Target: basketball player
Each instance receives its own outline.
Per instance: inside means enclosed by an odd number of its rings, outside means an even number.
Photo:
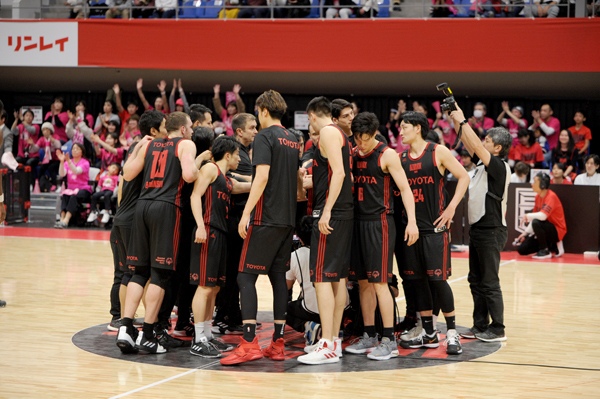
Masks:
[[[423,140],[429,131],[429,122],[424,114],[409,110],[401,116],[401,135],[403,144],[410,144],[410,149],[403,152],[400,158],[414,197],[416,217],[420,238],[414,246],[403,246],[400,265],[402,278],[411,280],[416,293],[417,309],[421,314],[422,328],[418,331],[418,335],[407,341],[401,340],[401,347],[411,349],[423,347],[434,348],[439,346],[438,336],[434,330],[432,313],[433,307],[432,291],[436,294],[447,324],[447,354],[462,354],[459,336],[455,328],[455,314],[453,293],[446,280],[451,275],[449,230],[456,207],[462,199],[468,187],[470,179],[467,172],[446,147]],[[451,201],[447,204],[444,185],[446,170],[450,171],[458,180],[455,193]]]
[[[259,112],[258,117],[262,130],[255,136],[253,150],[253,172],[252,187],[239,224],[239,232],[244,241],[237,279],[241,296],[241,309],[243,321],[243,335],[240,344],[232,354],[220,360],[222,365],[233,365],[262,358],[263,354],[273,360],[284,360],[285,350],[283,336],[285,325],[288,293],[285,274],[289,268],[291,254],[297,198],[299,145],[294,136],[281,126],[281,119],[285,114],[287,106],[282,96],[276,91],[270,90],[260,95],[256,102]],[[257,296],[255,284],[259,274],[268,274],[273,290],[273,308],[275,329],[273,339],[268,347],[262,353],[256,337]]]
[[[339,127],[347,136],[353,148],[355,148],[357,144],[351,127],[353,120],[357,115],[353,110],[353,104],[343,99],[336,99],[332,101],[332,117],[333,123]],[[387,145],[387,141],[384,136],[377,132],[375,137],[378,141]]]
[[[118,189],[118,208],[113,223],[110,239],[115,268],[114,275],[114,282],[111,292],[111,304],[113,319],[107,328],[112,331],[118,331],[122,323],[119,316],[125,307],[125,300],[127,285],[132,275],[127,265],[127,250],[130,240],[136,205],[142,186],[143,175],[139,175],[131,181],[124,181],[121,176]],[[151,110],[146,112],[140,117],[139,126],[142,137],[163,138],[167,135],[165,127],[165,116],[161,111]],[[138,154],[133,152],[139,143],[133,142],[127,153],[127,159]],[[114,314],[114,309],[119,309],[118,314]]]
[[[392,178],[400,191],[408,219],[408,224],[404,236],[404,240],[408,246],[414,245],[419,236],[415,215],[415,206],[412,192],[396,152],[375,138],[379,124],[377,117],[372,113],[363,112],[356,116],[352,123],[352,130],[357,146],[353,155],[352,172],[354,179],[354,200],[355,216],[350,275],[359,281],[361,307],[365,330],[363,337],[356,343],[346,348],[346,352],[358,354],[365,353],[370,349],[375,348],[367,356],[375,360],[387,360],[398,355],[397,345],[394,333],[394,300],[388,286],[393,277],[393,257],[396,234],[394,218]],[[379,303],[383,324],[383,336],[380,344],[375,333],[375,311]]]
[[[152,353],[166,353],[166,348],[159,343],[154,333],[154,328],[167,284],[177,264],[181,199],[181,192],[184,182],[193,183],[198,175],[198,167],[195,160],[196,150],[194,143],[190,139],[192,132],[192,123],[188,115],[180,112],[168,114],[165,126],[168,133],[167,138],[152,140],[147,136],[136,146],[141,148],[136,157],[128,160],[123,169],[123,178],[127,181],[131,181],[142,171],[144,177],[142,189],[136,208],[132,241],[128,249],[128,264],[134,266],[134,273],[127,288],[126,303],[123,320],[117,339],[117,346],[124,352],[135,352],[136,348]],[[148,279],[151,281],[146,293],[146,311],[142,334],[138,337],[132,323],[134,314],[138,306]]]
[[[207,107],[201,104],[193,104],[190,106],[190,110],[189,114],[192,121],[192,129],[199,127],[206,127],[211,129],[213,128],[212,121],[212,115],[211,110]]]
[[[231,193],[250,192],[250,182],[242,183],[226,178],[226,173],[231,169],[236,169],[240,161],[240,144],[232,137],[222,137],[214,142],[212,149],[214,162],[206,163],[201,169],[191,197],[191,205],[197,227],[194,231],[191,253],[190,276],[190,284],[197,286],[192,305],[195,321],[195,337],[190,350],[190,354],[208,358],[221,357],[221,351],[231,351],[234,347],[212,337],[211,324],[216,295],[219,290],[226,282],[227,228],[227,219],[229,211]]]
[[[318,147],[313,162],[313,191],[314,207],[313,214],[315,218],[311,240],[310,264],[311,280],[315,286],[322,327],[322,339],[312,348],[307,348],[308,354],[298,357],[298,361],[307,364],[322,364],[339,362],[342,355],[341,341],[338,337],[346,298],[346,279],[348,275],[354,211],[351,174],[351,146],[346,135],[339,127],[333,124],[331,110],[331,103],[326,97],[316,97],[308,103],[307,110],[310,125],[320,136]]]
[[[2,182],[2,177],[0,173],[0,224],[3,224],[6,217],[6,210],[4,204],[4,197]],[[3,134],[0,130],[0,148],[2,148],[3,140]],[[2,101],[0,101],[0,115],[4,109],[4,106]],[[0,307],[4,307],[6,306],[6,302],[2,300],[0,300]]]

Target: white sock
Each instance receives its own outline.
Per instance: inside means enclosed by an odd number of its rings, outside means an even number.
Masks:
[[[206,338],[204,326],[204,322],[200,322],[195,324],[194,323],[195,333],[195,342],[200,342],[201,338]]]
[[[212,339],[212,333],[211,329],[212,325],[212,321],[210,320],[206,321],[204,321],[204,326],[205,336],[206,336],[208,340]]]
[[[323,339],[324,343],[324,347],[325,346],[331,350],[334,350],[335,348],[334,341],[325,339]]]
[[[432,315],[433,323],[433,329],[436,330],[436,326],[438,317],[437,315]]]

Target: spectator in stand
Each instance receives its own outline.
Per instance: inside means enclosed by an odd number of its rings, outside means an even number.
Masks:
[[[511,176],[510,184],[511,183],[527,183],[528,179],[528,176],[530,172],[530,166],[524,162],[521,161],[516,164],[514,169],[515,171]]]
[[[497,117],[497,122],[508,129],[510,134],[513,138],[513,146],[516,146],[518,143],[518,139],[517,135],[519,130],[527,128],[527,121],[523,118],[524,114],[524,109],[520,106],[516,106],[511,109],[509,108],[509,104],[507,101],[503,101],[502,104],[503,112]],[[504,117],[508,115],[508,118]]]
[[[5,122],[8,116],[6,110],[2,109],[0,112],[0,135],[4,137],[0,145],[0,152],[1,160],[2,164],[8,167],[13,170],[16,170],[18,166],[18,163],[14,157],[13,151],[13,140],[14,136],[10,128],[6,126]]]
[[[413,104],[413,110],[420,113],[424,114],[426,116],[429,123],[429,128],[432,129],[434,124],[434,120],[428,117],[427,118],[428,113],[428,109],[427,105],[423,102],[414,101]]]
[[[153,0],[147,1],[149,0],[134,0],[133,2],[134,6],[132,12],[133,18],[150,18],[154,12],[155,6],[155,1]]]
[[[239,0],[225,0],[225,8],[220,10],[219,13],[219,19],[233,19],[237,18],[240,10],[239,7]]]
[[[558,162],[558,163],[553,164],[552,171],[552,175],[551,184],[557,184],[574,185],[570,179],[566,173],[567,167],[562,163]]]
[[[35,143],[37,142],[40,130],[39,126],[32,124],[34,117],[34,113],[28,109],[22,114],[17,111],[14,112],[15,120],[12,126],[12,135],[18,137],[18,150],[16,159],[18,163],[34,168],[36,167],[39,161],[39,152],[35,150]],[[21,124],[17,123],[22,120]],[[34,175],[36,174],[34,169]]]
[[[85,145],[84,138],[91,142],[91,135],[94,133],[90,126],[93,126],[94,122],[92,115],[86,113],[86,106],[84,100],[77,102],[75,114],[67,110],[69,120],[66,126],[66,133],[68,138],[74,143],[79,143]]]
[[[119,137],[119,141],[124,151],[127,151],[133,142],[135,136],[140,135],[139,122],[140,118],[137,114],[133,114],[128,120],[125,128]]]
[[[106,171],[109,165],[113,163],[116,163],[120,165],[123,160],[123,150],[119,141],[119,135],[115,130],[107,134],[104,141],[97,135],[93,135],[92,138],[97,156],[101,159],[101,170]]]
[[[98,217],[99,213],[101,214],[102,216],[101,223],[105,224],[109,222],[111,214],[111,204],[113,195],[118,185],[119,180],[120,164],[116,163],[113,163],[109,165],[107,174],[103,175],[99,180],[98,185],[100,187],[100,191],[95,192],[91,197],[91,210],[87,220],[88,223],[93,223]],[[103,198],[104,200],[104,209],[100,212],[98,206],[98,202]]]
[[[170,18],[174,18],[176,13],[177,0],[155,0],[155,9],[152,15],[154,19],[155,18],[161,18],[165,19]],[[161,111],[158,108],[156,109]],[[163,91],[165,90],[160,90]]]
[[[548,153],[549,149],[550,150],[548,142],[545,135],[542,130],[538,127],[534,130],[534,137],[536,141],[540,146],[542,149],[544,154]],[[545,155],[545,161],[547,157]]]
[[[487,106],[483,103],[477,102],[474,107],[473,117],[469,118],[468,122],[472,129],[483,139],[487,134],[487,130],[494,127],[494,120],[486,116],[487,112]]]
[[[592,154],[585,158],[585,165],[586,173],[581,174],[576,177],[574,184],[577,185],[593,185],[600,186],[600,174],[598,173],[598,169],[600,166],[600,156]]]
[[[535,198],[535,206],[532,213],[527,213],[524,217],[524,221],[529,223],[526,228],[525,232],[517,238],[516,243],[520,255],[527,255],[535,252],[534,259],[548,259],[552,257],[551,251],[555,253],[555,257],[561,257],[564,253],[564,249],[562,241],[567,232],[567,228],[565,220],[563,207],[561,202],[557,195],[551,190],[549,190],[550,182],[550,177],[541,171],[534,179],[532,185],[533,191],[537,194]]]
[[[355,13],[357,18],[367,18],[376,17],[378,14],[379,8],[377,0],[360,0],[358,9]]]
[[[43,156],[42,153],[39,162],[39,178],[42,179],[48,172],[49,176],[50,186],[50,191],[54,191],[56,189],[57,181],[57,176],[59,169],[59,165],[58,158],[55,151],[61,147],[61,142],[53,136],[54,132],[54,128],[52,124],[46,121],[42,126],[42,135],[31,148],[31,151],[38,152],[43,149]],[[41,186],[47,186],[42,184],[41,184]]]
[[[460,153],[461,162],[463,166],[468,173],[470,178],[473,178],[474,175],[476,170],[476,165],[477,164],[473,163],[471,154],[465,149],[463,149]]]
[[[436,112],[436,119],[433,124],[433,129],[441,130],[442,134],[442,139],[445,145],[450,148],[456,140],[457,134],[454,128],[453,121],[448,117],[446,113]]]
[[[545,161],[549,163],[551,156],[551,152],[556,146],[558,142],[558,135],[560,132],[560,123],[558,119],[553,117],[553,111],[549,104],[544,104],[539,111],[535,110],[532,111],[533,122],[529,129],[529,130],[534,131],[538,127],[542,130],[548,141],[550,151],[546,154]]]
[[[105,0],[109,10],[105,13],[106,19],[111,19],[120,16],[124,19],[129,19],[131,6],[131,0]]]
[[[527,18],[536,17],[540,18],[545,17],[550,18],[554,18],[558,17],[559,11],[558,2],[555,0],[527,0],[524,10],[524,16]]]
[[[54,134],[55,138],[59,140],[63,143],[67,142],[68,140],[65,130],[66,123],[68,122],[68,114],[63,111],[64,102],[63,98],[59,96],[55,98],[51,106],[51,110],[46,115],[44,121],[49,122],[54,126]]]
[[[68,0],[64,2],[64,5],[69,7],[69,19],[83,19],[87,17],[88,11],[88,6],[87,1],[81,0]]]
[[[325,0],[324,7],[328,7],[326,13],[325,17],[328,19],[332,19],[336,18],[347,19],[353,14],[353,10],[357,5],[351,0]],[[361,111],[358,108],[357,111]]]
[[[287,18],[305,18],[310,13],[310,9],[307,7],[311,4],[310,0],[288,0],[288,5],[298,7],[298,8],[288,8]],[[304,6],[307,8],[300,8],[300,6]]]
[[[528,164],[533,168],[541,168],[544,161],[544,157],[543,150],[536,141],[532,131],[525,129],[521,129],[518,134],[519,143],[516,147],[512,147],[509,153],[509,164],[512,168],[517,161],[522,161]]]
[[[104,140],[108,130],[109,122],[116,122],[120,127],[121,120],[117,114],[113,113],[115,108],[112,101],[108,100],[104,102],[103,109],[104,113],[100,113],[96,120],[94,127],[94,133],[100,136],[100,138]]]
[[[513,18],[517,18],[521,12],[523,10],[524,6],[523,0],[509,0],[508,4],[503,4],[501,12],[501,16],[504,17]]]
[[[566,170],[565,175],[571,177],[571,180],[573,180],[579,169],[580,158],[574,142],[573,136],[569,130],[564,129],[560,132],[558,145],[551,151],[552,155],[552,164],[561,163],[566,166]]]
[[[591,130],[583,124],[586,120],[584,113],[580,110],[575,112],[574,118],[575,124],[568,129],[572,134],[576,149],[578,150],[580,156],[584,156],[589,148],[592,137]]]
[[[169,108],[173,109],[177,112],[182,112],[189,113],[190,108],[180,79],[179,80],[173,79],[173,88],[169,98]],[[180,98],[175,101],[175,93],[178,88]]]
[[[500,7],[497,7],[493,4],[498,4],[491,0],[479,0],[475,2],[476,4],[476,17],[490,18],[494,18],[498,14],[501,12]]]
[[[220,85],[218,84],[213,87],[214,91],[213,104],[215,111],[221,118],[226,127],[226,132],[227,136],[232,136],[234,133],[232,129],[232,120],[235,115],[239,113],[245,113],[245,106],[239,94],[241,87],[239,84],[235,84],[233,88],[233,92],[235,96],[235,100],[230,100],[226,102],[226,109],[223,108],[220,98]]]
[[[155,109],[158,111],[162,112],[166,115],[170,112],[167,101],[165,89],[166,89],[166,81],[162,80],[160,82],[157,86],[162,96],[156,98],[154,102],[154,107],[150,105],[146,99],[142,90],[143,86],[143,80],[141,77],[136,83],[137,92],[143,105],[144,105],[145,111]]]
[[[454,4],[452,0],[432,0],[433,5],[431,9],[430,16],[433,18],[446,18],[452,15],[456,14],[456,9],[452,5]]]
[[[55,228],[67,228],[72,217],[76,213],[80,203],[89,201],[91,197],[91,188],[88,183],[89,179],[89,171],[90,165],[88,160],[84,158],[85,154],[85,149],[83,145],[79,144],[74,144],[72,148],[73,159],[71,160],[69,154],[56,149],[56,154],[60,162],[59,171],[61,178],[67,176],[67,181],[68,189],[64,190],[62,196],[62,200],[60,221],[55,224]]]
[[[267,6],[266,8],[267,2],[266,0],[247,0],[246,2],[247,6],[240,9],[237,18],[268,18],[270,14],[270,10]]]
[[[126,124],[130,117],[137,114],[138,108],[138,104],[134,99],[130,99],[127,103],[127,107],[126,110],[123,106],[121,96],[121,91],[119,85],[115,84],[113,87],[113,92],[115,93],[116,103],[117,108],[119,117],[122,122],[125,122],[122,127],[121,131],[123,132],[127,126]]]

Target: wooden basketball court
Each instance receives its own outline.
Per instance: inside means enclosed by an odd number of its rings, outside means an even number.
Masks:
[[[518,398],[600,398],[600,346],[597,337],[600,326],[595,312],[599,309],[600,264],[597,260],[577,255],[566,255],[560,260],[539,262],[511,253],[504,254],[500,273],[505,305],[505,321],[508,339],[496,353],[470,361],[454,362],[451,357],[441,366],[394,370],[330,373],[263,373],[180,368],[138,363],[96,355],[79,349],[71,341],[74,334],[89,327],[110,322],[109,295],[113,273],[112,256],[107,232],[0,227],[0,298],[8,302],[7,307],[0,310],[0,398],[156,398],[160,397],[253,398],[347,398],[360,397],[383,398],[485,398],[489,397]],[[468,260],[464,253],[453,257],[453,275],[451,282],[455,297],[458,326],[471,327],[472,300],[467,281]],[[271,289],[267,279],[259,278],[259,311],[269,311],[272,305]]]

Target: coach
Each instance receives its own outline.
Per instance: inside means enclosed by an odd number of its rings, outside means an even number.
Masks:
[[[474,302],[473,326],[467,334],[460,334],[465,338],[475,338],[487,342],[506,341],[503,317],[504,306],[499,277],[500,254],[507,241],[507,224],[505,219],[508,191],[511,174],[508,164],[504,161],[511,147],[512,137],[505,128],[490,128],[483,142],[469,125],[461,109],[457,105],[457,110],[451,113],[455,126],[462,126],[462,142],[477,166],[469,186],[469,194],[468,215],[470,227],[469,262],[469,272],[468,279]]]

